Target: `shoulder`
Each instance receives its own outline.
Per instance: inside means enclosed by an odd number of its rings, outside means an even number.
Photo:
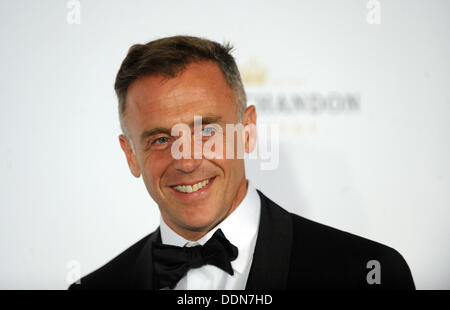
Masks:
[[[400,288],[415,289],[410,270],[405,260],[399,252],[388,246],[372,240],[319,223],[286,211],[261,193],[262,199],[272,214],[277,214],[278,217],[290,222],[286,227],[292,227],[292,241],[290,265],[290,281],[292,285],[304,284],[309,288],[313,287],[366,288]],[[379,268],[381,272],[381,285],[375,286],[368,284],[367,275],[374,268]],[[298,277],[302,277],[302,281],[298,281]]]
[[[394,249],[388,246],[372,240],[344,231],[316,222],[294,214],[291,215],[293,226],[293,244],[304,249],[313,250],[318,253],[338,251],[346,256],[357,257],[363,256],[372,257],[385,257],[397,258],[401,255]]]
[[[326,283],[332,287],[376,289],[380,288],[403,289],[414,289],[414,285],[410,270],[405,260],[398,251],[386,245],[343,231],[312,221],[297,215],[291,214],[293,226],[293,243],[291,261],[291,270],[293,275],[302,275],[310,278],[310,282],[320,286]],[[373,269],[377,274],[370,274]],[[299,260],[303,263],[296,264]],[[368,280],[368,276],[374,281]],[[377,281],[373,280],[378,277]]]
[[[153,235],[157,232],[155,231],[140,240],[131,246],[101,267],[78,280],[79,284],[75,283],[71,284],[68,290],[102,289],[127,288],[132,288],[133,275],[135,264],[138,257],[144,246],[152,235]]]
[[[293,230],[294,244],[300,244],[304,247],[315,249],[319,248],[323,251],[327,250],[327,251],[340,249],[344,249],[351,252],[354,256],[363,253],[369,253],[373,254],[383,252],[396,252],[395,250],[387,246],[372,240],[344,231],[316,222],[295,214],[290,213],[292,221]]]

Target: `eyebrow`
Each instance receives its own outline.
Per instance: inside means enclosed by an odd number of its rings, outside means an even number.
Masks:
[[[202,117],[202,124],[209,124],[216,123],[222,120],[222,117],[220,116],[204,116],[206,117]],[[190,123],[190,127],[192,127],[194,126],[194,122],[193,121]]]
[[[160,134],[165,134],[169,136],[171,135],[171,128],[159,127],[157,127],[152,129],[143,131],[140,136],[140,141],[142,142],[149,137]],[[206,117],[202,117],[202,125],[216,123],[222,120],[222,116],[204,116]],[[194,126],[194,121],[193,121],[189,124],[190,128]]]
[[[158,127],[148,130],[147,130],[141,133],[140,138],[141,143],[147,139],[148,138],[155,135],[163,133],[169,135],[170,137],[171,133],[171,129],[166,128],[162,127]]]

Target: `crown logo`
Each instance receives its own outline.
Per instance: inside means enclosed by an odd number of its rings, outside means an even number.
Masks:
[[[256,58],[252,58],[242,65],[240,69],[243,81],[246,86],[253,85],[264,85],[267,80],[267,68],[260,62]]]

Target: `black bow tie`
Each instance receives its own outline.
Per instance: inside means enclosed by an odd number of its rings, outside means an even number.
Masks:
[[[214,265],[232,275],[234,274],[230,262],[237,258],[238,253],[238,249],[226,239],[221,229],[218,229],[208,241],[202,246],[200,245],[192,247],[180,247],[155,243],[153,246],[153,254],[154,268],[157,279],[157,289],[168,287],[173,289],[180,279],[192,268],[198,268],[204,265],[209,264]]]

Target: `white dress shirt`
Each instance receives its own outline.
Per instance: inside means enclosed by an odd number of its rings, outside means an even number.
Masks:
[[[260,215],[260,197],[250,181],[247,181],[247,192],[245,197],[236,209],[218,225],[197,241],[193,242],[183,238],[175,232],[161,219],[160,228],[162,243],[181,247],[188,246],[204,245],[212,236],[216,230],[220,228],[226,237],[232,244],[238,248],[238,255],[236,259],[230,262],[235,275],[231,275],[217,267],[212,265],[205,265],[199,268],[191,269],[186,274],[177,284],[174,289],[179,290],[241,290],[245,289],[252,261],[257,238]]]

